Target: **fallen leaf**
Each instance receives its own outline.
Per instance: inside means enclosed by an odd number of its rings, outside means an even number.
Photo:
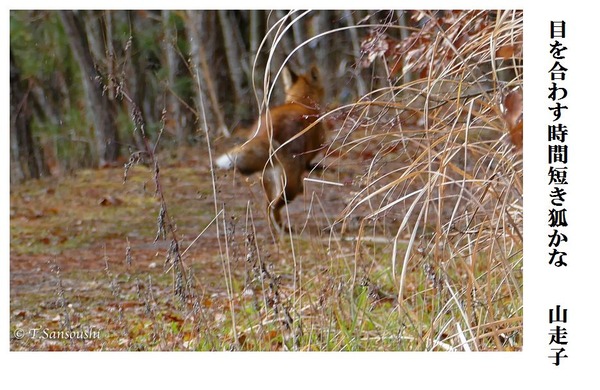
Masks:
[[[107,195],[109,196],[104,197],[99,201],[99,205],[102,206],[117,206],[123,203],[124,202],[120,199],[111,195]]]
[[[514,57],[515,55],[515,45],[506,45],[498,48],[496,52],[496,57],[500,59],[509,59]]]
[[[511,141],[518,149],[522,149],[523,139],[523,100],[522,89],[518,89],[510,92],[504,99],[503,106],[504,104],[504,112],[503,116],[506,123],[507,129],[510,135]]]

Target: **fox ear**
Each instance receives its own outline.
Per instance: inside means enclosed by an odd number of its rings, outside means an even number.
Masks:
[[[284,67],[282,73],[284,85],[285,89],[289,89],[296,81],[298,77],[288,66]]]
[[[320,79],[320,75],[319,68],[315,65],[317,64],[313,64],[311,67],[310,72],[311,77],[313,81],[317,81]]]

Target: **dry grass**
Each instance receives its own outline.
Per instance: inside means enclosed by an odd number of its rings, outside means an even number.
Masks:
[[[522,156],[508,138],[502,101],[510,89],[522,86],[522,13],[501,10],[493,17],[486,12],[454,13],[420,29],[395,51],[365,51],[365,66],[378,68],[377,72],[389,75],[382,84],[352,104],[332,109],[320,118],[330,126],[330,142],[320,163],[323,169],[309,173],[303,198],[292,202],[284,213],[296,232],[277,237],[268,229],[259,179],[208,170],[195,177],[198,197],[181,196],[184,179],[168,181],[178,168],[157,169],[160,156],[152,156],[149,183],[155,183],[160,204],[149,223],[158,220],[158,250],[163,256],[168,279],[153,268],[129,269],[107,264],[102,277],[93,279],[105,293],[89,300],[114,302],[119,316],[110,320],[111,337],[85,347],[91,349],[280,350],[352,351],[359,350],[433,350],[456,351],[520,350],[522,345]],[[67,284],[86,277],[57,271],[56,265],[51,273],[61,300],[56,306],[58,315],[74,308],[67,303],[78,295]],[[137,241],[127,251],[135,263],[157,261]],[[398,28],[390,23],[376,28],[371,39],[392,42],[384,30]],[[11,307],[11,326],[23,326],[23,309]],[[12,349],[48,349],[42,345],[11,340]],[[202,222],[194,224],[189,217],[200,209]],[[59,349],[79,349],[81,344],[63,343]],[[206,136],[209,156],[215,147]],[[101,314],[94,319],[102,328]],[[63,326],[81,326],[62,321]],[[86,317],[78,314],[80,324]]]
[[[280,320],[295,341],[287,346],[321,349],[482,350],[519,350],[522,342],[522,157],[518,147],[510,143],[504,98],[512,90],[522,87],[522,13],[504,10],[500,12],[455,12],[436,18],[393,51],[368,52],[368,47],[381,48],[379,40],[391,45],[389,36],[375,29],[370,42],[363,44],[369,67],[382,66],[390,84],[374,90],[355,103],[332,110],[321,118],[331,126],[334,135],[321,163],[324,172],[312,172],[306,192],[304,223],[290,210],[292,224],[316,228],[308,238],[291,235],[276,245],[291,275],[285,294],[263,297],[264,309]],[[253,262],[258,280],[281,280],[260,268],[273,262],[260,257],[258,245]],[[418,71],[424,78],[413,78]]]

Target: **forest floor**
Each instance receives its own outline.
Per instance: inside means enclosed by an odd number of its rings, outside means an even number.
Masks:
[[[365,149],[345,155],[340,169],[329,168],[310,177],[339,185],[306,180],[304,193],[288,206],[293,235],[274,235],[266,222],[264,197],[258,175],[246,177],[230,172],[210,170],[205,150],[187,150],[183,157],[161,156],[160,185],[181,253],[184,273],[177,272],[168,254],[173,236],[156,238],[160,205],[151,168],[139,165],[129,170],[125,183],[123,167],[76,171],[72,174],[30,181],[10,188],[10,350],[333,350],[451,350],[465,339],[464,335],[446,331],[449,323],[461,321],[459,309],[445,309],[453,294],[436,287],[435,263],[426,259],[410,262],[404,274],[403,307],[398,311],[398,270],[394,274],[392,254],[396,249],[403,258],[408,237],[393,238],[399,220],[370,227],[360,222],[367,211],[356,209],[353,218],[346,220],[343,233],[337,222],[346,206],[364,184],[359,182],[373,156]],[[481,350],[520,350],[521,317],[519,303],[509,285],[493,290],[502,294],[484,314],[471,314],[482,323],[473,325],[475,341]],[[461,267],[445,275],[462,284],[465,277]],[[483,261],[479,273],[489,272],[489,265]]]
[[[279,300],[288,300],[295,294],[303,294],[304,301],[324,299],[325,291],[304,292],[295,283],[317,284],[323,289],[332,289],[335,276],[327,272],[334,264],[326,262],[331,245],[326,218],[338,218],[350,190],[338,187],[333,191],[317,191],[315,183],[307,182],[305,194],[318,194],[318,203],[301,196],[289,205],[290,220],[296,232],[292,237],[279,238],[269,230],[264,213],[264,200],[258,175],[247,177],[217,170],[214,181],[207,161],[198,158],[204,153],[188,152],[184,162],[172,160],[161,167],[159,180],[183,256],[183,263],[193,284],[194,297],[182,300],[174,295],[175,274],[166,259],[171,237],[155,240],[160,205],[150,167],[136,166],[129,171],[124,183],[124,168],[84,170],[69,175],[29,181],[11,188],[10,203],[10,299],[11,350],[92,350],[251,349],[258,350],[287,349],[291,323],[274,319],[286,309]],[[337,248],[348,258],[354,254],[352,245]],[[249,246],[258,248],[259,265],[249,257],[256,251]],[[340,258],[345,268],[355,269]],[[217,214],[221,223],[217,226],[214,219]],[[257,334],[256,326],[265,328]]]

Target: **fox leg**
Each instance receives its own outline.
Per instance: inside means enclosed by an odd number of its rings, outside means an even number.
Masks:
[[[287,180],[284,167],[278,162],[273,161],[274,165],[266,168],[262,177],[263,186],[267,199],[267,214],[271,225],[273,225],[281,234],[283,226],[281,219],[281,208],[286,204],[285,194],[286,180]]]
[[[285,204],[293,200],[297,195],[303,191],[302,175],[304,163],[304,159],[291,156],[282,153],[273,158],[272,165],[268,166],[263,173],[262,179],[265,192],[268,200],[267,207],[267,211],[271,223],[275,225],[277,230],[281,232],[284,226],[281,219],[281,210]]]

